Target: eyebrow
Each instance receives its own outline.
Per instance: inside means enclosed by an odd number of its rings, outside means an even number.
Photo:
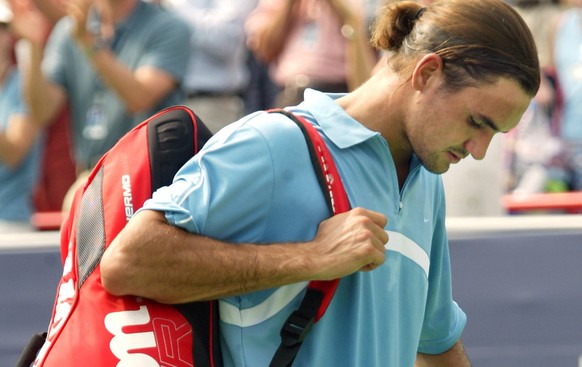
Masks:
[[[502,131],[501,131],[494,122],[493,120],[488,117],[483,115],[479,115],[479,119],[480,119],[488,126],[493,130],[496,132],[501,133],[506,133]]]

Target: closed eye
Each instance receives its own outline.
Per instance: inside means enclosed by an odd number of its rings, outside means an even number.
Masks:
[[[473,127],[476,128],[480,129],[485,127],[486,125],[486,124],[482,122],[477,120],[472,116],[471,115],[468,119],[469,124]]]
[[[479,116],[479,119],[475,119],[472,115],[468,119],[469,124],[475,128],[480,129],[487,127],[488,127],[496,133],[501,132],[495,123],[489,118],[485,116]]]

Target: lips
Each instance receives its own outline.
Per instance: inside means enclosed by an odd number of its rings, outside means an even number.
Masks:
[[[447,151],[448,157],[449,155],[449,160],[454,164],[458,163],[463,157],[459,154],[454,152],[455,151]]]

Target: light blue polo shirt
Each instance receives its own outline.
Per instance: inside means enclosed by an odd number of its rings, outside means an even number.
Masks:
[[[299,352],[294,366],[325,367],[400,367],[413,365],[417,351],[434,354],[446,351],[458,340],[466,322],[466,316],[452,299],[449,254],[444,222],[445,218],[444,195],[440,176],[427,172],[415,158],[403,190],[399,191],[395,169],[387,143],[378,133],[370,131],[345,113],[332,99],[339,97],[307,89],[304,102],[292,111],[309,119],[324,136],[340,172],[352,207],[359,206],[384,213],[388,218],[389,241],[386,246],[386,262],[373,272],[359,272],[343,278],[326,314],[314,327]],[[315,177],[303,136],[295,124],[282,115],[256,112],[221,130],[203,149],[180,170],[171,186],[158,190],[143,208],[165,211],[168,221],[187,230],[235,243],[248,242],[264,243],[305,241],[314,238],[319,223],[328,216],[326,205]],[[300,283],[220,300],[222,348],[226,366],[267,366],[280,342],[279,331],[288,315],[299,306],[307,283]]]

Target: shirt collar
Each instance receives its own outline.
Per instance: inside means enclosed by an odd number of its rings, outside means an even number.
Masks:
[[[304,108],[311,113],[316,120],[316,122],[322,129],[327,137],[337,146],[342,149],[351,147],[370,139],[378,137],[385,141],[379,132],[370,130],[346,113],[335,101],[337,99],[347,94],[345,93],[324,93],[311,89],[305,89],[304,102],[299,105],[300,108]],[[413,153],[410,165],[411,172],[422,166],[416,155]],[[392,158],[388,148],[388,154],[391,160]],[[349,130],[349,134],[345,133]]]
[[[379,133],[370,130],[346,113],[335,101],[335,100],[347,94],[344,93],[324,93],[311,89],[306,89],[304,96],[304,102],[299,106],[309,111],[315,118],[317,122],[330,140],[341,149],[347,148],[353,146],[380,135]],[[346,134],[346,130],[349,130],[349,134]]]

